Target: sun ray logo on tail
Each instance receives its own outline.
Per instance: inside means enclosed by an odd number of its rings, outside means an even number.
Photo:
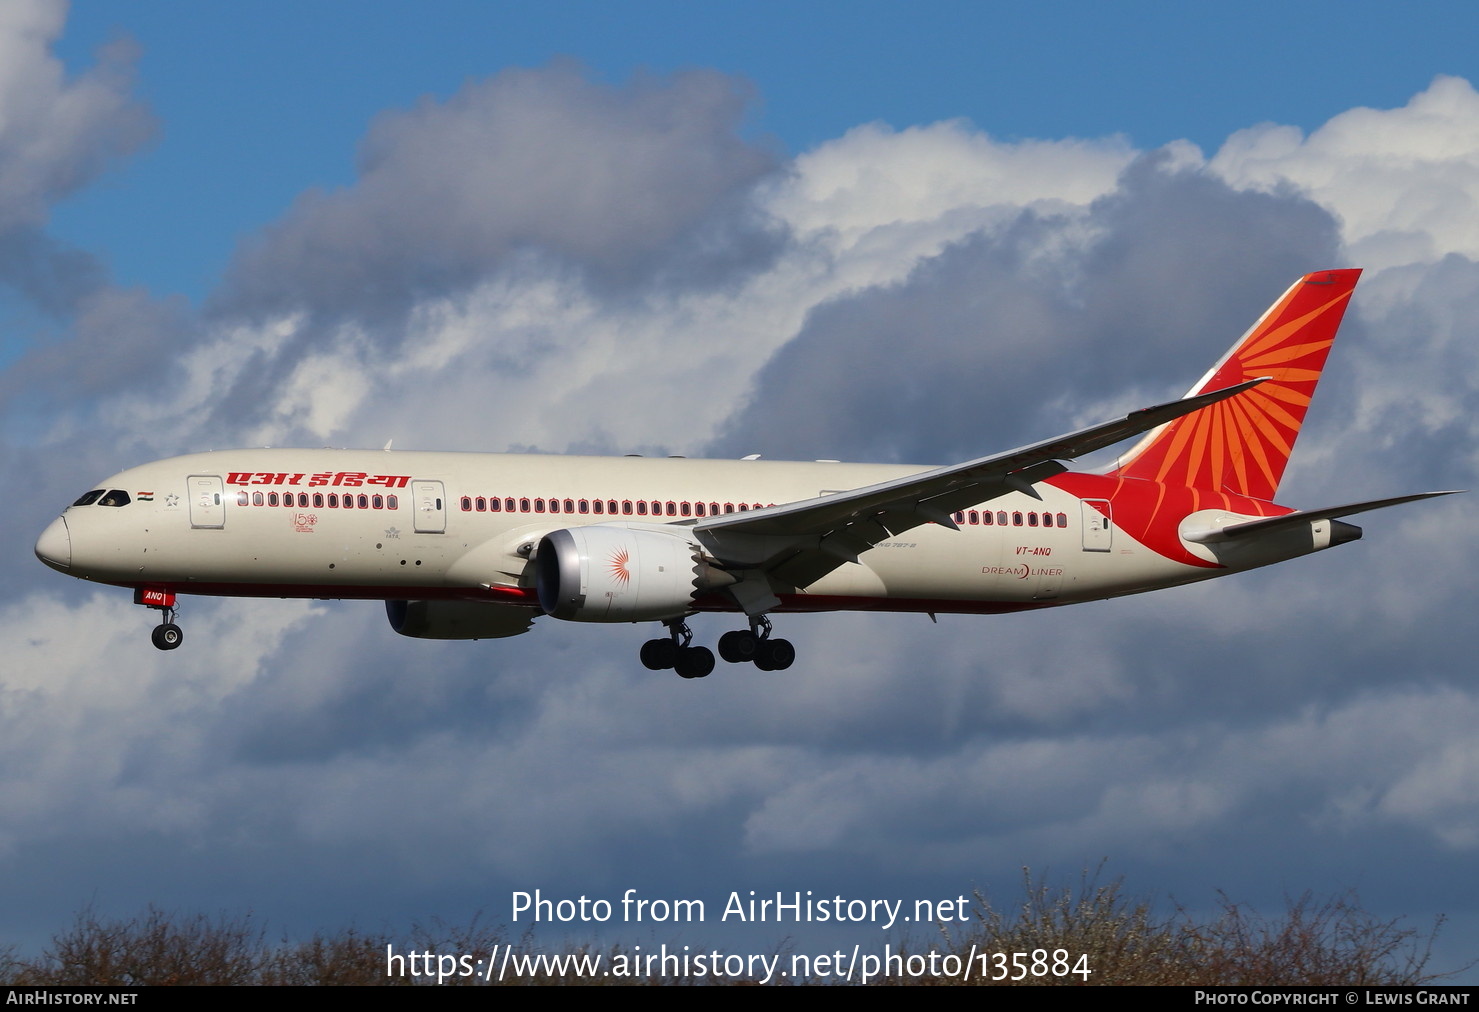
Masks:
[[[1175,420],[1148,433],[1121,461],[1113,475],[1171,485],[1244,495],[1267,501],[1274,497],[1360,271],[1349,269],[1317,272],[1301,279],[1259,320],[1187,396],[1191,396],[1262,377],[1266,381],[1240,395]]]

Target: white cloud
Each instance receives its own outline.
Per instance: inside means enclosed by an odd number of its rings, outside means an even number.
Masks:
[[[1296,128],[1265,124],[1234,133],[1212,160],[1209,167],[1237,187],[1273,188],[1291,185],[1310,195],[1341,218],[1346,242],[1357,265],[1380,268],[1415,262],[1432,262],[1451,252],[1479,259],[1479,96],[1465,79],[1441,76],[1402,108],[1390,110],[1359,108],[1344,112],[1304,138]]]

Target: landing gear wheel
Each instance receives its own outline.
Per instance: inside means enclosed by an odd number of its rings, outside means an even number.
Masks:
[[[155,627],[151,634],[153,645],[160,650],[172,650],[178,648],[183,640],[183,632],[178,625],[171,623],[165,623]]]
[[[754,660],[756,667],[767,671],[788,669],[794,662],[797,653],[790,641],[783,639],[769,639],[760,641],[758,651]]]
[[[640,650],[639,656],[643,665],[651,670],[665,670],[674,668],[678,660],[680,649],[675,641],[671,639],[652,639],[644,643]]]
[[[675,666],[678,674],[685,679],[706,677],[714,669],[715,659],[712,651],[705,647],[688,647],[679,650]]]
[[[723,634],[718,641],[718,651],[721,658],[729,663],[742,663],[754,660],[761,642],[751,631],[737,630]]]

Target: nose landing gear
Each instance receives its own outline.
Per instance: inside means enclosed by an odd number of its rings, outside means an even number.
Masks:
[[[183,632],[179,625],[175,624],[176,610],[176,595],[172,592],[138,587],[135,591],[134,602],[161,612],[161,624],[155,627],[151,634],[151,641],[156,648],[162,650],[172,650],[178,648],[183,641]]]

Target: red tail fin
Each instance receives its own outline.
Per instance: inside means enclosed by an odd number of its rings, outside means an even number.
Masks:
[[[1312,273],[1299,280],[1277,301],[1187,395],[1191,396],[1263,376],[1271,378],[1249,391],[1173,421],[1150,432],[1123,458],[1113,475],[1212,490],[1222,490],[1271,501],[1277,489],[1360,270],[1346,269]]]

